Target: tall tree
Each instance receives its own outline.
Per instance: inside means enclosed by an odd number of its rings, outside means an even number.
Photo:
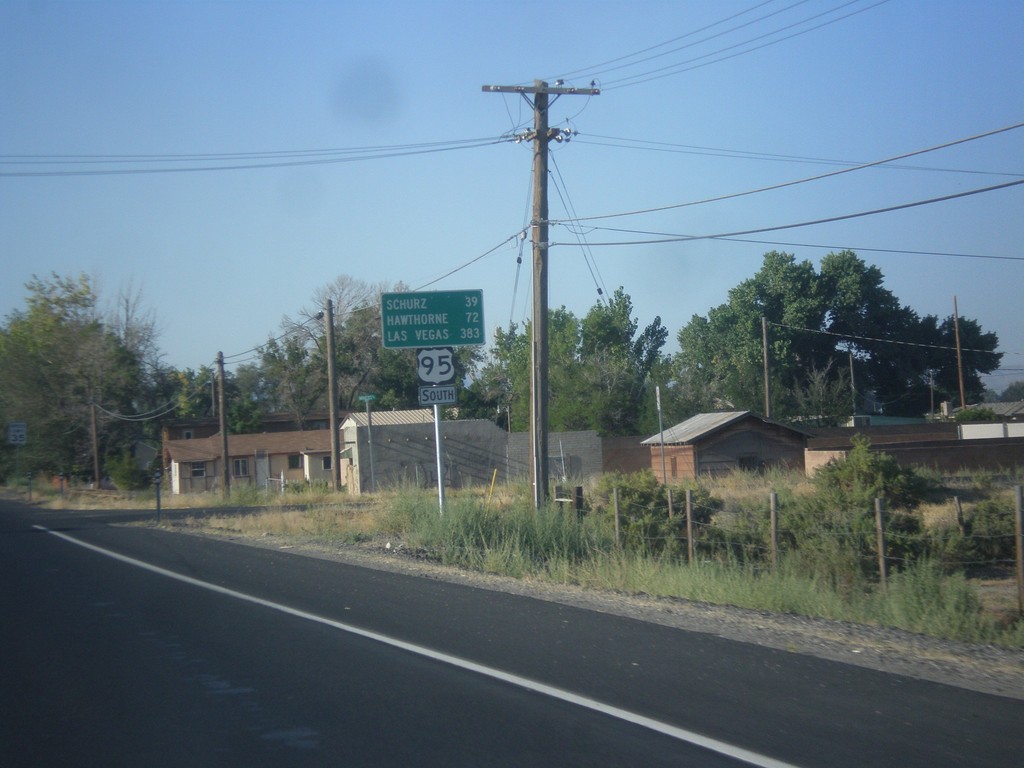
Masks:
[[[133,414],[141,377],[139,359],[103,321],[97,309],[97,297],[87,276],[62,277],[54,273],[47,280],[34,277],[27,285],[26,310],[12,313],[0,331],[0,410],[5,420],[26,421],[30,440],[24,452],[28,466],[39,469],[91,475],[92,464],[91,420],[96,417],[100,457],[125,450],[134,435],[127,422],[114,418],[110,414]]]
[[[818,272],[809,261],[797,262],[793,254],[768,252],[758,273],[729,292],[728,303],[712,308],[706,317],[696,316],[678,333],[677,380],[704,389],[718,406],[764,411],[762,316],[768,321],[773,416],[804,416],[811,400],[821,403],[821,397],[808,399],[811,392],[835,391],[834,403],[842,403],[840,377],[847,375],[851,357],[860,406],[877,404],[886,414],[919,416],[928,410],[929,380],[933,374],[946,392],[956,373],[955,358],[950,359],[952,319],[940,323],[936,317],[920,317],[883,286],[883,274],[849,250],[826,255]],[[997,335],[983,332],[975,320],[961,319],[961,339],[971,338],[970,355],[964,355],[965,385],[976,398],[982,394],[980,374],[992,372],[999,364]]]
[[[661,361],[661,349],[668,335],[659,317],[638,333],[639,323],[632,316],[632,301],[620,287],[606,303],[599,302],[581,319],[564,307],[549,311],[549,428],[553,430],[573,430],[594,429],[606,435],[636,434],[640,431],[645,399],[652,392],[651,373]],[[530,351],[531,328],[528,323],[521,328],[514,324],[506,330],[498,330],[487,361],[469,389],[479,415],[494,416],[498,422],[518,432],[529,428],[532,366]]]

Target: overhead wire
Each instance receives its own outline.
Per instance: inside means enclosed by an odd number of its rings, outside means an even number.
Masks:
[[[742,150],[617,137],[587,133],[574,135],[573,142],[580,144],[646,151],[697,155],[701,156],[756,160],[802,164],[846,166],[862,166],[866,164],[862,161],[856,161]],[[884,169],[1015,177],[1024,177],[1024,173],[1008,171],[997,171],[917,165],[904,165],[896,163],[887,163]],[[602,139],[606,141],[595,141],[591,139]]]
[[[723,239],[743,235],[797,228],[864,217],[913,208],[1014,187],[1024,184],[1024,179],[1007,183],[906,203],[865,211],[828,217],[809,221],[730,232],[702,235],[675,235],[657,239],[632,241],[590,242],[589,247],[607,246],[648,245],[711,239]],[[551,246],[559,246],[574,245],[574,243],[552,242]]]
[[[768,325],[795,331],[838,337],[845,340],[861,341],[890,344],[912,347],[932,349],[940,351],[957,351],[956,347],[929,344],[917,342],[910,342],[890,339],[886,339],[839,333],[817,329],[806,328],[765,320]],[[980,349],[960,348],[961,352],[974,352],[988,354],[1012,354]]]
[[[40,165],[64,165],[142,163],[217,162],[222,164],[161,167],[123,168],[107,168],[84,170],[53,169],[49,170],[19,171],[0,170],[0,177],[54,177],[157,174],[245,170],[334,164],[401,157],[476,148],[507,142],[506,136],[482,139],[417,144],[332,150],[291,150],[256,153],[227,153],[204,155],[49,155],[0,155],[0,166],[33,164]],[[267,162],[239,162],[249,158],[263,159]],[[224,160],[237,161],[223,164]]]
[[[552,223],[583,222],[653,213],[739,198],[808,183],[887,164],[896,161],[949,148],[1022,128],[1024,122],[1019,122],[1014,124],[946,142],[936,145],[816,175],[765,186],[754,189],[687,202],[671,204],[638,210],[550,221]]]
[[[961,258],[1018,261],[1024,261],[1024,256],[1008,256],[954,252],[867,247],[863,246],[818,244],[725,237],[720,239],[727,241],[793,247],[799,247],[838,250],[847,250],[859,252],[889,253],[928,256],[937,256]]]
[[[606,300],[606,291],[602,281],[595,275],[596,261],[587,245],[584,232],[575,232],[577,240],[582,249],[585,263],[597,290],[598,301],[602,303]],[[575,208],[569,196],[567,188],[556,159],[556,152],[549,155],[554,172],[555,187],[563,206],[572,216],[576,216]]]
[[[800,30],[776,39],[708,61],[701,61],[780,33],[835,12],[863,0],[850,0],[842,5],[749,39],[688,60],[604,83],[603,90],[608,90],[642,84],[725,61],[769,47],[822,28],[867,11],[890,1],[879,0],[872,5],[852,11],[842,16],[824,21],[806,29]]]
[[[586,74],[597,75],[614,69],[601,69],[650,52],[708,30],[751,12],[763,6],[771,4],[775,0],[764,0],[753,6],[712,23],[669,40],[601,63],[546,78],[547,80],[564,79],[569,79],[576,75]],[[649,59],[642,59],[633,64],[639,63]]]

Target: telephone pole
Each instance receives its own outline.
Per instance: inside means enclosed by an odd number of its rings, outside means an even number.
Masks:
[[[533,86],[511,86],[483,85],[482,91],[488,93],[519,93],[534,109],[534,131],[529,136],[533,141],[533,209],[531,225],[533,253],[533,305],[531,329],[531,479],[533,487],[535,508],[541,508],[548,498],[548,307],[548,203],[547,188],[548,166],[548,146],[551,140],[562,141],[569,139],[570,131],[549,128],[548,113],[552,94],[556,99],[562,95],[600,95],[600,90],[592,86],[588,88],[563,87],[560,80],[553,87],[541,80],[535,80]]]
[[[225,498],[230,498],[230,475],[231,471],[227,429],[226,410],[224,357],[222,352],[218,352],[216,360],[218,371],[219,399],[219,426],[221,437],[222,471],[222,493]]]
[[[333,299],[328,299],[326,310],[326,335],[329,405],[329,426],[331,433],[330,442],[332,487],[335,492],[341,491],[339,424],[337,409],[338,401],[337,392],[336,373]]]

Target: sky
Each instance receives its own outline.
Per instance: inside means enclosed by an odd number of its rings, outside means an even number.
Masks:
[[[88,275],[106,303],[133,292],[156,321],[164,363],[181,369],[210,365],[220,351],[235,363],[281,330],[281,320],[312,306],[314,293],[340,276],[418,290],[482,290],[488,330],[529,319],[531,295],[529,228],[532,150],[529,141],[515,141],[533,126],[532,106],[522,95],[483,92],[483,85],[530,85],[536,80],[602,90],[598,96],[564,95],[551,104],[549,124],[572,132],[571,140],[550,145],[550,227],[549,303],[581,315],[620,286],[629,295],[641,328],[660,316],[673,353],[679,328],[727,300],[729,290],[759,271],[765,251],[783,250],[816,265],[827,252],[849,248],[883,272],[885,287],[920,315],[952,316],[953,307],[999,337],[1003,368],[985,381],[997,392],[1024,376],[1024,250],[1024,128],[1010,128],[1024,121],[1024,3],[1014,0],[666,0],[361,2],[0,0],[0,317],[23,308],[32,277]],[[858,167],[967,139],[960,144],[877,165]]]

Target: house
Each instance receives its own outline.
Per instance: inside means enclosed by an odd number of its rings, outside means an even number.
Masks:
[[[662,482],[690,479],[703,474],[711,474],[733,470],[752,470],[780,466],[803,469],[804,449],[807,433],[802,430],[763,418],[749,411],[731,411],[699,414],[643,441],[650,450],[650,467]],[[665,472],[662,462],[663,449]]]
[[[228,460],[230,464],[230,481],[232,488],[251,486],[262,488],[281,488],[290,483],[331,482],[330,430],[309,430],[294,432],[272,432],[228,436]],[[188,493],[220,489],[223,477],[222,460],[222,437],[218,434],[211,437],[164,441],[164,464],[169,474],[169,486],[172,493]],[[344,459],[341,466],[343,481],[346,476],[346,463]]]
[[[169,420],[162,424],[162,441],[204,438],[219,434],[220,422],[217,417],[195,417]],[[278,413],[265,415],[260,419],[260,432],[286,432],[304,430],[329,429],[329,414],[325,412],[314,412],[306,415],[301,421],[293,414]]]

